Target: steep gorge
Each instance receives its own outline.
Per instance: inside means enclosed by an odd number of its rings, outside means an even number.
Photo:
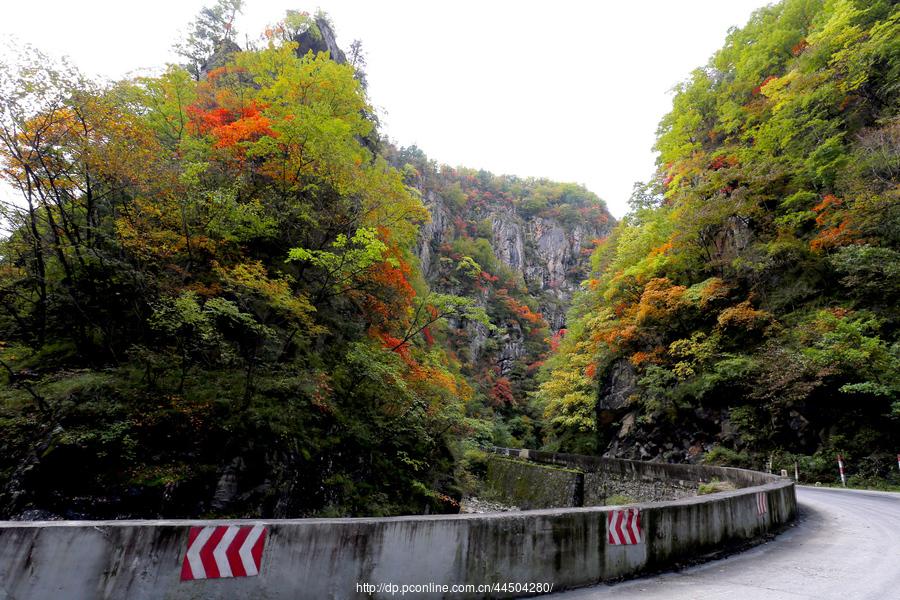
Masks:
[[[423,274],[431,290],[474,298],[490,319],[491,325],[450,319],[448,344],[480,397],[473,412],[494,423],[494,431],[479,438],[485,443],[540,444],[542,415],[530,399],[542,364],[566,334],[566,317],[573,296],[589,275],[591,253],[607,237],[615,222],[602,201],[582,186],[539,179],[495,175],[485,171],[436,165],[419,148],[392,149],[390,159],[407,173],[408,182],[419,191],[431,218],[421,226],[415,251]]]

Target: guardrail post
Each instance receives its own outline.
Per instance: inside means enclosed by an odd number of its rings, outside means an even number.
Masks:
[[[837,459],[838,457],[838,462],[839,470],[841,481],[843,486],[846,487],[846,479],[845,475],[844,470],[843,458],[841,454],[838,454]]]

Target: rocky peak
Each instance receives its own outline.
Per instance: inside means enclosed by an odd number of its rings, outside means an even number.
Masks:
[[[346,56],[337,43],[334,31],[328,20],[321,16],[316,16],[314,22],[314,26],[308,28],[294,37],[294,41],[298,43],[297,55],[302,57],[311,51],[315,55],[319,52],[328,52],[332,60],[340,64],[345,64],[347,61]]]

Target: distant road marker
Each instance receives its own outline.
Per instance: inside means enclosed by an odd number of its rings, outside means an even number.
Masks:
[[[757,512],[760,517],[768,512],[768,497],[767,493],[763,492],[759,492],[756,494]]]
[[[841,480],[843,487],[846,487],[846,479],[845,475],[844,468],[843,458],[841,454],[838,454],[837,458],[838,460],[839,472]]]

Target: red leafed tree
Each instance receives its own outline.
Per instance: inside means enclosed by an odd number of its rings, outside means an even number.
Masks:
[[[492,402],[495,406],[511,406],[516,404],[516,401],[512,391],[510,381],[505,377],[499,377],[494,380],[490,395]]]

